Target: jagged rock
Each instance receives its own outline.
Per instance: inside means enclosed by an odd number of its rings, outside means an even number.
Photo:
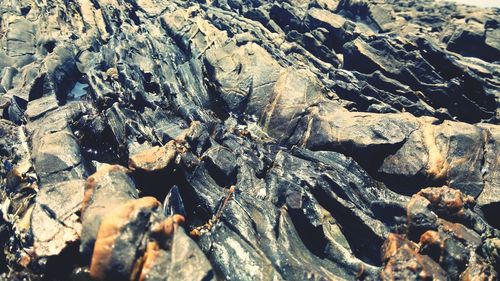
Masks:
[[[447,49],[451,51],[459,53],[466,56],[472,56],[481,58],[487,61],[497,61],[500,55],[500,51],[494,42],[492,47],[491,46],[495,39],[494,39],[499,29],[485,32],[484,25],[474,20],[471,19],[467,21],[467,29],[461,27],[457,28],[451,37],[448,42]]]
[[[475,262],[470,264],[467,268],[460,276],[460,280],[469,280],[490,281],[497,280],[498,276],[496,272],[492,267],[491,265],[486,264],[479,262]]]
[[[471,228],[474,220],[471,210],[476,202],[470,196],[466,196],[459,191],[445,186],[440,188],[427,188],[422,190],[412,197],[407,207],[408,219],[409,237],[413,240],[418,240],[421,234],[428,230],[437,230],[439,224],[438,217],[455,222],[465,223]]]
[[[173,234],[171,249],[167,250],[160,248],[158,244],[154,242],[148,243],[147,249],[145,255],[145,259],[139,280],[147,281],[150,280],[183,280],[187,279],[194,280],[215,280],[215,274],[209,262],[203,253],[198,247],[194,241],[186,235],[182,227],[175,227]]]
[[[420,253],[428,255],[438,262],[447,273],[450,278],[458,279],[460,274],[465,270],[467,265],[474,254],[475,249],[477,249],[481,241],[480,237],[475,232],[468,230],[465,226],[458,224],[452,224],[444,221],[438,232],[432,231],[425,232],[420,238]]]
[[[172,165],[173,161],[174,161],[177,154],[177,148],[174,141],[171,141],[161,147],[155,147],[141,152],[130,157],[129,162],[129,168],[133,170],[138,170],[146,172],[153,172],[163,170]]]
[[[95,241],[90,268],[90,275],[94,278],[101,280],[114,280],[135,279],[134,274],[139,274],[134,269],[138,260],[144,250],[144,242],[146,235],[145,231],[150,223],[150,216],[160,204],[155,198],[149,197],[144,197],[139,199],[129,201],[118,206],[109,212],[103,215]]]
[[[97,170],[95,173],[88,178],[86,183],[81,212],[82,229],[80,251],[85,258],[90,260],[94,248],[94,244],[102,221],[105,216],[123,204],[133,199],[138,197],[134,182],[130,177],[126,168],[116,165],[106,165]]]
[[[397,238],[397,236],[389,236],[388,240],[385,243],[386,253],[383,255],[388,258],[386,263],[380,274],[381,280],[447,280],[447,276],[440,266],[427,256],[418,254],[415,249],[415,246],[411,246],[411,242],[400,242],[394,241],[405,238]],[[396,249],[393,247],[399,247]]]
[[[168,279],[175,280],[182,280],[188,278],[194,280],[215,280],[215,275],[209,262],[202,252],[192,239],[187,236],[182,228],[179,227],[174,229],[171,253],[172,257],[171,262],[171,267],[169,272]]]
[[[430,202],[424,198],[419,196],[415,196],[408,204],[407,208],[408,218],[408,234],[411,240],[417,240],[423,233],[429,230],[436,230],[438,226],[438,216],[430,210]]]
[[[477,203],[483,211],[491,224],[497,227],[500,225],[500,221],[496,217],[493,210],[497,209],[500,202],[500,199],[498,195],[500,191],[500,160],[498,157],[497,152],[500,148],[500,130],[493,126],[488,126],[486,125],[482,127],[488,130],[488,138],[485,144],[485,152],[484,159],[485,167],[487,167],[487,171],[483,178],[484,180],[484,186],[483,190],[477,199]]]
[[[40,178],[41,183],[44,184],[65,180],[78,179],[85,177],[86,171],[77,141],[72,134],[67,131],[61,131],[50,134],[44,136],[40,139],[34,141],[34,167]]]
[[[45,1],[13,0],[0,2],[0,258],[0,280],[79,280],[94,277],[119,280],[211,279],[339,280],[495,278],[498,261],[498,127],[500,115],[499,82],[498,9],[488,9],[434,1],[322,0],[307,1],[231,0],[204,1],[156,0],[61,0]],[[75,201],[81,201],[81,211],[72,211]],[[87,180],[83,192],[75,184]]]

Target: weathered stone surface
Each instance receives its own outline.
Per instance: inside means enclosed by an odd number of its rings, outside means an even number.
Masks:
[[[74,136],[69,131],[62,131],[46,135],[38,140],[34,140],[34,167],[40,178],[41,184],[73,179],[80,179],[86,176],[86,171],[78,144]]]
[[[499,262],[498,126],[500,121],[499,10],[451,4],[440,1],[318,0],[227,0],[207,1],[153,0],[13,0],[0,2],[0,256],[0,280],[86,280],[92,277],[115,280],[173,280],[182,279],[273,280],[486,279],[495,278]],[[76,186],[85,180],[84,192]]]
[[[86,259],[90,259],[94,248],[94,244],[102,221],[105,216],[123,204],[133,199],[138,197],[137,191],[134,183],[127,173],[129,171],[125,168],[117,165],[106,165],[97,170],[98,171],[89,177],[85,185],[85,191],[81,208],[81,219],[82,223],[81,242],[80,250]]]
[[[168,280],[184,280],[188,279],[195,280],[215,280],[215,274],[210,263],[203,253],[192,239],[187,236],[183,228],[179,227],[174,230],[171,252],[172,257],[170,271],[169,269]]]
[[[177,148],[174,141],[171,141],[161,147],[155,147],[141,152],[130,157],[129,162],[129,168],[133,170],[138,170],[148,172],[153,172],[163,170],[172,165],[175,158],[177,154]]]
[[[90,275],[94,278],[101,280],[121,280],[129,278],[133,279],[134,269],[135,265],[142,253],[144,249],[143,241],[146,235],[145,230],[149,223],[151,214],[160,204],[155,198],[149,197],[144,197],[139,199],[129,201],[123,204],[118,206],[103,216],[96,238],[90,268]]]
[[[40,257],[52,256],[60,254],[69,244],[79,241],[81,229],[81,225],[78,214],[81,208],[81,201],[84,191],[85,181],[81,180],[74,180],[52,184],[44,185],[40,192],[36,198],[35,206],[31,215],[31,229],[34,239],[34,246],[35,254]]]
[[[427,256],[418,254],[416,251],[408,247],[401,247],[389,258],[381,272],[380,276],[381,280],[447,280],[447,275],[440,267],[440,266]]]

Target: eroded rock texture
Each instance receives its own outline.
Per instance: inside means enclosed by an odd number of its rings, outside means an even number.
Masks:
[[[0,280],[496,280],[500,269],[500,125],[500,10],[477,8],[427,0],[410,1],[380,0],[206,0],[1,0],[0,9]]]

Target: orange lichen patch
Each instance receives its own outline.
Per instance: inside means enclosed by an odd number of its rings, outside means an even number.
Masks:
[[[418,254],[417,252],[407,247],[401,247],[396,252],[387,262],[380,273],[381,280],[447,280],[446,275],[442,268],[428,256]]]
[[[174,161],[177,154],[177,148],[174,141],[171,141],[161,147],[154,147],[141,152],[130,157],[129,161],[129,165],[130,169],[135,170],[141,170],[150,172],[162,170],[168,167]]]
[[[181,215],[176,214],[174,215],[169,217],[162,221],[159,226],[155,228],[156,232],[160,233],[166,237],[171,237],[176,227],[181,224],[184,224],[185,220],[185,218]]]
[[[421,245],[440,245],[442,241],[441,240],[439,233],[436,231],[428,230],[430,231],[427,231],[423,234],[421,235],[419,243]]]
[[[88,178],[86,184],[85,183],[84,196],[82,202],[82,214],[84,213],[88,206],[96,186],[101,180],[105,176],[110,173],[115,172],[119,172],[128,173],[129,171],[128,169],[122,166],[118,165],[104,165]]]
[[[142,265],[142,268],[138,281],[143,281],[147,279],[149,273],[154,266],[158,257],[160,253],[160,248],[157,242],[152,241],[147,244],[146,251],[143,259],[144,261]]]
[[[106,280],[106,272],[113,250],[115,241],[120,234],[121,229],[131,221],[138,212],[139,210],[149,208],[155,208],[161,205],[154,197],[143,197],[143,198],[132,200],[115,209],[104,217],[99,229],[96,240],[90,268],[90,275],[94,278],[102,280]]]
[[[406,247],[414,251],[418,251],[418,246],[414,243],[406,239],[403,235],[392,233],[390,233],[382,246],[381,253],[382,251],[382,261],[386,261],[391,257],[396,254],[396,253],[399,248]]]
[[[449,168],[449,163],[447,163],[446,158],[442,153],[436,142],[436,126],[426,123],[422,123],[422,130],[423,140],[428,153],[428,162],[426,168],[426,172],[428,176],[434,179],[442,179],[446,178]]]
[[[429,200],[432,206],[438,213],[445,212],[457,218],[463,218],[465,214],[464,206],[475,203],[472,197],[464,195],[458,190],[444,186],[437,188],[428,188],[424,189],[416,194]]]

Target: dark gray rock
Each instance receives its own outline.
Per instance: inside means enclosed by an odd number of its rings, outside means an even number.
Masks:
[[[78,144],[72,134],[66,131],[61,131],[55,133],[49,134],[34,142],[34,167],[39,177],[42,184],[43,184],[73,179],[80,179],[86,177],[86,171]]]
[[[320,280],[439,279],[495,278],[498,265],[498,126],[500,114],[500,69],[498,65],[498,9],[485,9],[436,1],[318,0],[311,1],[225,0],[209,1],[147,0],[54,0],[44,4],[39,1],[16,0],[0,2],[0,280],[78,280],[89,278],[123,280],[225,279]],[[86,180],[84,195],[78,184]]]

